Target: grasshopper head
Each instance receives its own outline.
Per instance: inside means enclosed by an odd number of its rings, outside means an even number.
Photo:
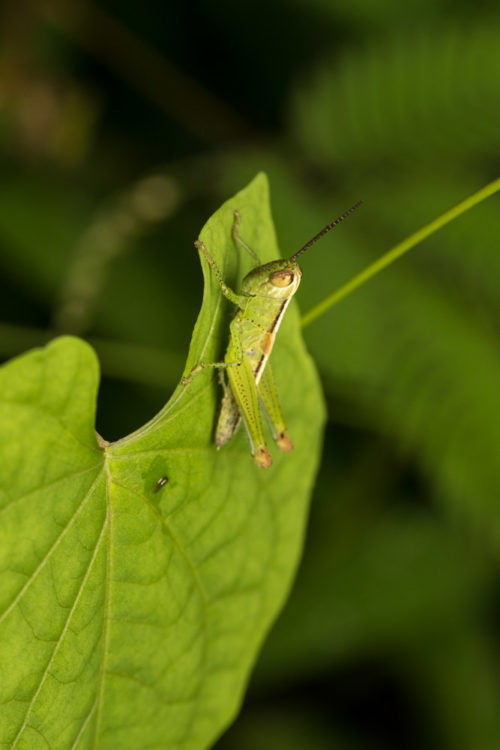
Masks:
[[[354,206],[325,227],[297,252],[287,259],[274,261],[254,268],[244,279],[242,283],[242,291],[251,296],[264,297],[284,300],[293,296],[300,283],[302,272],[296,261],[297,258],[334,227],[342,221],[361,205],[362,201],[358,201]]]
[[[287,299],[295,293],[300,283],[302,272],[297,263],[288,259],[274,261],[260,266],[252,270],[245,278],[243,282],[244,291],[252,296],[267,297],[275,299]]]

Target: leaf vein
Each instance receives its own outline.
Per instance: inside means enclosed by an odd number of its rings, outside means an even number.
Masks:
[[[14,750],[22,734],[26,727],[34,705],[40,693],[61,645],[63,642],[75,611],[88,580],[100,547],[107,525],[107,518],[106,516],[93,553],[79,589],[60,635],[58,639],[48,663],[44,671],[38,687],[33,696],[27,709],[23,723],[10,749]]]
[[[89,712],[84,720],[76,737],[72,745],[70,750],[75,750],[80,740],[84,733],[87,726],[96,708],[97,704],[97,698],[96,698]]]
[[[97,475],[95,479],[84,498],[77,508],[67,524],[57,538],[52,546],[44,556],[42,560],[14,599],[4,612],[0,616],[0,624],[8,616],[43,569],[61,542],[72,526],[92,495],[102,473],[102,469]]]
[[[65,475],[48,483],[44,483],[24,494],[18,497],[12,497],[10,502],[0,509],[0,514],[9,509],[17,503],[41,491],[45,490],[58,484],[85,474],[102,465],[102,460],[97,463],[83,470]]]
[[[114,484],[140,497],[154,513],[165,527],[168,532],[170,537],[184,560],[189,570],[202,599],[205,604],[209,604],[210,598],[205,589],[197,571],[190,558],[185,547],[174,531],[171,524],[159,511],[153,503],[142,493],[138,490],[114,479],[110,479]]]

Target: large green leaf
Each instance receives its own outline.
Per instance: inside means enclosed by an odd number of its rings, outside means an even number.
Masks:
[[[0,536],[0,658],[1,748],[57,750],[207,748],[236,713],[255,654],[287,593],[301,547],[308,499],[318,460],[323,409],[317,376],[301,340],[296,309],[292,306],[282,328],[273,358],[284,410],[296,447],[293,455],[274,455],[274,465],[267,472],[254,465],[243,433],[217,453],[211,441],[218,396],[213,370],[205,370],[187,387],[179,386],[164,409],[142,429],[112,444],[95,437],[94,418],[98,371],[94,352],[81,340],[65,337],[12,361],[0,370],[1,417]],[[266,178],[260,174],[247,188],[223,205],[201,232],[201,238],[232,279],[237,255],[231,239],[232,210],[238,208],[242,216],[242,235],[268,260],[278,256],[269,209]],[[229,308],[206,264],[203,306],[194,332],[186,370],[201,360],[209,361],[223,354]],[[158,490],[157,481],[166,475],[169,482]]]

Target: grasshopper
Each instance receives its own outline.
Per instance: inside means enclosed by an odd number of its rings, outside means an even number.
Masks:
[[[219,378],[224,390],[219,417],[215,433],[215,442],[218,450],[233,436],[242,420],[247,431],[255,464],[265,469],[271,466],[272,459],[264,438],[259,409],[259,401],[268,419],[274,441],[279,450],[289,453],[294,447],[285,426],[279,404],[269,359],[279,327],[287,308],[301,281],[302,271],[295,260],[318,240],[347,217],[360,205],[360,201],[325,227],[298,251],[289,258],[276,260],[262,265],[258,256],[239,235],[240,213],[234,210],[233,239],[252,256],[257,265],[243,279],[239,295],[227,286],[216,263],[203,243],[197,240],[194,245],[202,252],[213,271],[225,297],[238,307],[230,326],[230,337],[224,361],[198,364],[180,383],[187,385],[198,372],[208,367],[219,369]]]

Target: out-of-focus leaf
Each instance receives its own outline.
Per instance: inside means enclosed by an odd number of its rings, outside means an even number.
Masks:
[[[416,0],[411,0],[403,6],[395,0],[381,0],[375,4],[369,0],[352,0],[348,4],[342,0],[293,0],[293,3],[308,10],[312,8],[321,12],[324,18],[337,23],[350,24],[352,33],[359,34],[367,30],[373,32],[373,27],[383,26],[385,33],[390,26],[396,27],[410,25],[421,19],[424,12],[429,24],[431,18],[440,15],[443,10],[438,3],[427,0],[420,2]]]
[[[364,54],[345,52],[342,59],[323,64],[298,90],[290,120],[299,141],[306,149],[311,160],[322,165],[326,162],[354,166],[363,162],[378,163],[384,158],[388,164],[423,162],[433,164],[436,156],[441,160],[472,160],[496,151],[500,143],[500,132],[497,126],[500,115],[500,102],[497,83],[500,75],[500,54],[497,43],[499,30],[498,22],[486,23],[448,26],[424,33],[413,30],[367,49]]]
[[[429,278],[424,281],[399,269],[391,270],[337,307],[308,331],[308,339],[324,371],[335,381],[351,383],[351,393],[357,392],[360,403],[377,413],[381,431],[398,434],[405,447],[417,456],[423,471],[433,478],[437,491],[454,509],[466,514],[469,521],[481,521],[484,530],[498,541],[500,529],[500,517],[495,488],[500,487],[500,467],[498,461],[500,398],[497,385],[500,377],[500,360],[497,337],[490,327],[473,318],[453,300],[445,297]],[[328,350],[323,346],[326,334],[335,342],[335,349]]]
[[[458,622],[435,639],[424,642],[418,653],[406,655],[411,659],[404,663],[412,677],[418,694],[420,705],[427,711],[429,736],[440,736],[442,745],[456,750],[475,750],[479,748],[497,748],[500,744],[500,716],[498,711],[500,688],[496,650],[496,638],[485,632],[485,627],[474,621],[474,610],[470,611],[469,621]]]
[[[400,512],[373,519],[370,525],[353,528],[339,527],[330,540],[314,536],[314,549],[309,548],[291,598],[265,646],[259,668],[259,679],[283,681],[325,672],[335,664],[357,656],[406,651],[411,654],[425,640],[429,643],[459,621],[481,601],[489,578],[485,566],[475,558],[464,560],[461,537],[439,527],[429,515],[419,512],[404,514]]]
[[[83,229],[88,216],[89,199],[77,190],[25,175],[11,176],[6,173],[0,181],[0,252],[4,278],[9,278],[27,289],[39,300],[50,300],[61,282],[76,238]]]

